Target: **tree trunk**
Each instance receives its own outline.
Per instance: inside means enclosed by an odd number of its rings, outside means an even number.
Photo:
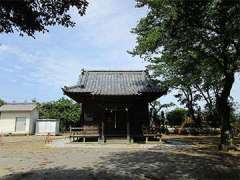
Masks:
[[[188,114],[187,116],[196,124],[197,124],[196,121],[195,113],[193,98],[193,93],[191,87],[188,87],[186,90],[182,89],[181,90],[183,93],[187,102],[186,105],[186,106],[188,109]]]
[[[189,100],[188,105],[189,113],[190,117],[195,124],[197,124],[195,115],[195,111],[193,105],[193,94],[191,88],[189,88],[189,96],[188,100],[189,98],[188,102]]]
[[[195,111],[192,105],[190,105],[189,109],[189,113],[190,117],[195,124],[197,125],[197,121],[195,115]]]
[[[230,122],[230,107],[228,99],[229,98],[231,89],[234,82],[234,74],[226,74],[223,83],[223,89],[220,95],[217,99],[216,106],[219,118],[221,121],[221,138],[219,148],[221,150],[228,150],[233,146],[232,141],[232,132]]]

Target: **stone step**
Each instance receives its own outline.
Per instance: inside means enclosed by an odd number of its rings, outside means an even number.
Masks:
[[[106,143],[111,144],[125,144],[130,142],[126,139],[128,138],[106,138]]]

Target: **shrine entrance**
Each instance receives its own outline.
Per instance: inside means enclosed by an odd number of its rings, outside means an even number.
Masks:
[[[106,110],[105,115],[105,126],[104,130],[106,138],[107,137],[127,137],[127,111],[123,109],[109,109],[111,110]]]

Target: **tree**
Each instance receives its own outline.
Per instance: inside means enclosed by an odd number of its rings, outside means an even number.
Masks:
[[[137,34],[137,44],[132,54],[143,56],[146,60],[150,61],[154,60],[160,66],[166,67],[165,71],[168,71],[167,63],[172,62],[175,67],[174,75],[180,78],[184,82],[190,79],[194,80],[194,77],[198,77],[197,80],[201,80],[204,84],[208,82],[214,86],[213,82],[217,76],[218,82],[215,88],[218,88],[218,93],[216,96],[216,108],[218,117],[221,121],[221,134],[220,149],[227,149],[232,145],[230,119],[230,108],[229,101],[230,93],[234,80],[234,76],[240,69],[240,5],[240,1],[228,0],[207,0],[203,1],[175,0],[136,0],[138,7],[148,6],[149,10],[147,16],[143,17],[133,32]],[[184,76],[183,69],[175,66],[177,63],[181,67],[186,66],[186,71],[192,67],[201,73],[194,73],[190,70],[189,76]],[[205,73],[209,76],[205,83],[203,74]]]
[[[1,99],[0,100],[0,106],[1,106],[6,103]]]
[[[151,120],[150,125],[151,127],[154,123],[155,126],[160,126],[158,127],[163,126],[161,127],[165,128],[165,116],[163,111],[160,110],[165,109],[175,106],[175,104],[171,102],[172,103],[163,104],[159,103],[161,102],[157,100],[150,103],[150,114]]]
[[[156,101],[158,100],[154,101],[151,103],[150,102],[151,111],[153,116],[160,116],[160,114],[159,114],[161,110],[165,108],[169,108],[175,106],[175,104],[171,102],[172,103],[162,104],[161,105],[160,101]]]
[[[167,120],[170,126],[181,125],[182,123],[185,119],[187,115],[187,110],[185,109],[179,108],[177,108],[167,113]]]
[[[66,130],[67,129],[71,126],[79,126],[80,118],[80,105],[76,103],[75,103],[71,100],[63,98],[60,99],[56,101],[53,101],[41,104],[39,104],[39,114],[40,118],[60,119],[60,125],[62,130]]]
[[[188,116],[194,121],[192,122],[196,122],[196,118],[195,113],[197,105],[196,100],[197,102],[200,98],[198,93],[197,95],[195,90],[194,92],[194,89],[190,86],[184,87],[182,86],[179,93],[174,96],[177,98],[179,99],[177,100],[181,103],[179,104],[185,104],[186,108],[188,108]]]
[[[76,24],[71,20],[70,12],[69,11],[71,7],[75,7],[78,9],[78,13],[82,16],[85,14],[88,3],[86,0],[50,0],[52,1],[44,0],[0,0],[0,33],[12,33],[15,31],[19,32],[21,36],[22,35],[34,36],[35,32],[46,32],[48,26],[61,25],[67,27],[72,27]]]

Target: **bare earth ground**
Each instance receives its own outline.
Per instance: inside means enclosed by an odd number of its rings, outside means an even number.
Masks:
[[[96,144],[91,146],[87,145],[86,146],[58,148],[51,147],[44,145],[44,137],[34,136],[25,136],[21,137],[4,137],[3,142],[0,146],[0,179],[10,180],[15,179],[39,180],[46,179],[88,179],[92,180],[99,179],[150,179],[154,180],[175,179],[200,179],[204,180],[211,179],[224,179],[229,180],[236,179],[240,179],[240,152],[231,152],[225,153],[216,151],[219,137],[204,137],[182,136],[167,136],[164,138],[166,143],[155,145],[141,145],[137,144],[131,145],[117,145],[115,144],[101,145]]]

